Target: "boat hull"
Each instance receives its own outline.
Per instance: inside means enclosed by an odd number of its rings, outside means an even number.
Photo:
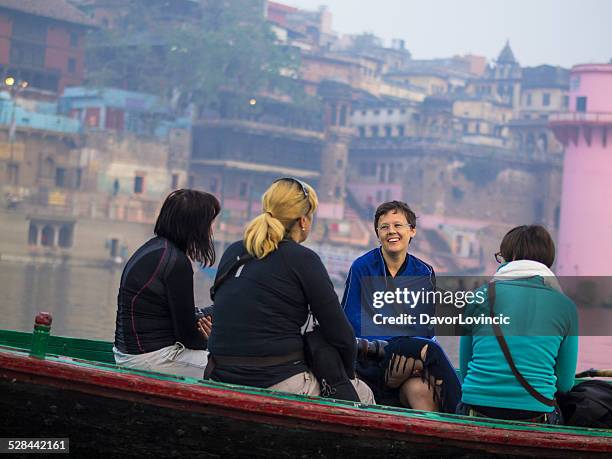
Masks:
[[[346,403],[336,403],[319,399],[279,394],[263,390],[241,388],[214,383],[182,381],[167,376],[121,371],[110,365],[95,365],[63,358],[33,359],[22,353],[0,351],[0,379],[3,415],[0,426],[0,437],[70,437],[71,452],[136,456],[150,454],[207,457],[221,455],[332,457],[350,455],[386,455],[407,457],[440,456],[469,457],[487,455],[556,457],[560,455],[578,457],[608,456],[612,451],[612,435],[579,435],[572,429],[489,420],[477,420],[383,407],[363,408]]]
[[[410,442],[377,436],[361,435],[353,429],[322,429],[311,422],[289,422],[261,417],[252,418],[225,411],[198,410],[180,403],[162,406],[141,401],[115,399],[42,386],[37,384],[1,382],[0,388],[11,400],[10,404],[2,403],[2,409],[12,414],[1,421],[0,431],[1,437],[70,437],[70,453],[93,456],[152,457],[326,457],[399,456],[406,457],[470,455],[470,450],[441,444]]]

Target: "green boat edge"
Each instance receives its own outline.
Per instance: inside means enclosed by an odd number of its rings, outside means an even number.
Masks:
[[[380,405],[369,405],[326,398],[291,394],[264,389],[185,377],[149,371],[123,368],[116,365],[112,352],[113,342],[50,335],[47,345],[46,360],[68,363],[84,368],[89,368],[133,375],[145,376],[153,379],[235,391],[246,394],[267,396],[277,399],[313,403],[332,408],[349,408],[372,413],[436,421],[521,431],[527,430],[540,431],[544,434],[553,432],[593,437],[608,437],[612,442],[612,430],[567,426],[535,425],[522,422],[470,417],[443,413],[430,412]],[[0,349],[20,353],[29,352],[32,341],[32,333],[10,330],[0,330]],[[576,384],[585,379],[576,379]]]

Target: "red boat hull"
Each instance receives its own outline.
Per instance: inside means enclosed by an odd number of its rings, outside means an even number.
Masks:
[[[6,417],[2,423],[2,436],[70,436],[71,432],[77,436],[101,423],[96,417],[104,418],[107,430],[115,432],[111,436],[118,444],[130,430],[123,427],[134,407],[140,407],[142,412],[151,411],[139,427],[145,430],[151,416],[167,420],[169,430],[158,432],[158,437],[174,432],[177,414],[188,420],[191,427],[177,428],[188,432],[189,438],[202,448],[199,453],[209,454],[294,455],[315,446],[311,454],[327,456],[347,453],[362,454],[371,449],[372,454],[384,452],[406,456],[434,455],[491,454],[552,457],[561,455],[578,457],[609,456],[612,452],[612,436],[577,435],[576,430],[529,424],[506,423],[492,420],[468,420],[456,417],[402,410],[403,415],[393,414],[396,409],[364,409],[312,399],[271,394],[264,391],[235,389],[217,385],[185,383],[172,378],[158,379],[144,375],[113,371],[112,367],[71,364],[60,359],[37,360],[23,354],[0,351],[0,378],[6,413],[16,413]],[[55,411],[65,409],[69,419],[79,418],[83,431],[79,432],[52,413],[46,415],[45,406],[56,406]],[[71,403],[96,408],[89,423],[83,421],[83,416],[70,409]],[[233,426],[245,435],[250,432],[254,437],[234,445],[226,432]],[[225,426],[216,434],[230,442],[230,449],[224,441],[222,446],[201,433],[217,431],[217,426]],[[132,438],[130,452],[138,451],[145,438],[141,435]],[[113,405],[116,415],[108,417],[104,412],[104,407]],[[18,401],[27,405],[15,412]],[[144,444],[159,440],[155,435]],[[116,446],[108,452],[120,453]],[[72,441],[71,451],[79,447]],[[271,452],[270,441],[275,445]],[[308,448],[303,438],[308,438]],[[50,429],[55,421],[56,429]]]

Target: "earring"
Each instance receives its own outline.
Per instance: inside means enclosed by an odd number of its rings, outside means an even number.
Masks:
[[[303,227],[301,227],[301,231],[305,231],[305,228]]]

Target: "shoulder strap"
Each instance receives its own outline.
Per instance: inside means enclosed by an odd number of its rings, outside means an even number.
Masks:
[[[539,402],[548,406],[555,406],[555,401],[547,398],[542,395],[534,389],[518,370],[510,353],[510,351],[500,326],[494,323],[493,320],[492,326],[499,345],[510,368],[515,377],[525,390]],[[495,283],[492,281],[488,283],[488,299],[491,319],[494,319],[494,304],[496,296],[495,289]]]
[[[210,297],[214,302],[214,297],[216,292],[222,283],[235,271],[241,266],[254,257],[247,252],[238,258],[230,267],[227,271],[219,275],[216,279],[213,285],[210,289]]]

